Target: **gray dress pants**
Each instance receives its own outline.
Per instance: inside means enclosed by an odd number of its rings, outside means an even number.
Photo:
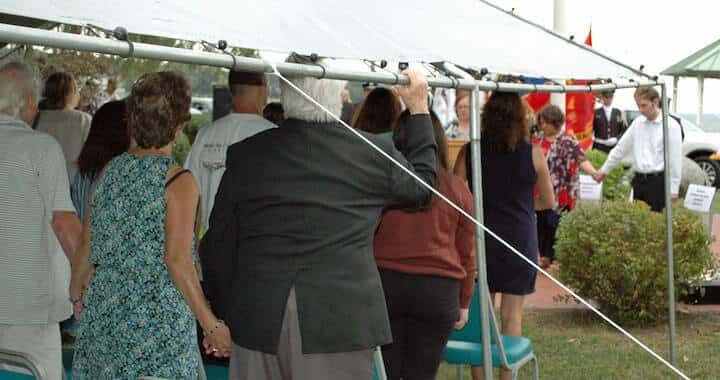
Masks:
[[[373,349],[349,352],[318,354],[303,354],[296,299],[294,288],[292,288],[289,295],[283,320],[277,355],[250,350],[237,345],[233,344],[230,360],[230,380],[341,380],[371,380],[373,375],[372,369]]]

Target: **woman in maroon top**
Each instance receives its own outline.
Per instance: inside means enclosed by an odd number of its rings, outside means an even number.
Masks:
[[[393,343],[382,348],[385,365],[389,379],[434,379],[442,357],[444,348],[453,329],[461,329],[467,321],[476,268],[473,223],[437,196],[425,212],[411,213],[393,210],[385,213],[375,235],[374,248],[375,258],[381,276],[387,304],[393,338]],[[437,145],[438,177],[437,188],[441,193],[468,213],[473,215],[472,196],[466,184],[448,171],[447,157],[447,143],[442,126],[436,116],[431,113]],[[402,127],[394,132],[396,137],[403,133]],[[409,114],[404,113],[401,119]]]

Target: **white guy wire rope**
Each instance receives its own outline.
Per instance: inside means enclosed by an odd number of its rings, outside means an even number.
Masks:
[[[449,205],[454,209],[480,227],[512,252],[550,279],[564,290],[570,294],[584,305],[642,348],[659,361],[664,364],[685,380],[690,380],[690,378],[639,340],[593,306],[569,288],[556,279],[543,269],[522,254],[516,249],[454,203],[433,187],[428,184],[409,169],[404,166],[383,150],[356,130],[343,121],[324,106],[308,95],[280,73],[273,62],[265,61],[273,68],[273,74],[289,85],[306,99],[325,112],[379,153],[401,169]]]

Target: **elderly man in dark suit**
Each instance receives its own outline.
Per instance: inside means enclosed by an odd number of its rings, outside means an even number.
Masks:
[[[280,128],[264,131],[228,148],[226,167],[210,218],[210,227],[201,246],[206,291],[214,310],[225,318],[231,330],[234,344],[231,358],[230,378],[238,379],[371,379],[372,348],[392,342],[383,291],[373,256],[373,236],[383,209],[390,207],[418,209],[431,200],[431,192],[283,82],[281,99],[288,119]],[[396,151],[391,142],[369,134],[364,135],[428,183],[434,185],[436,177],[435,144],[427,103],[428,85],[423,75],[409,70],[410,84],[397,89],[412,115],[408,122],[403,152]],[[339,95],[344,82],[310,78],[289,78],[301,89],[337,115],[341,107]]]
[[[608,153],[617,143],[620,138],[627,128],[627,125],[619,109],[612,107],[612,103],[614,95],[614,91],[606,91],[601,94],[601,98],[602,106],[595,110],[593,125],[594,139],[593,148]]]

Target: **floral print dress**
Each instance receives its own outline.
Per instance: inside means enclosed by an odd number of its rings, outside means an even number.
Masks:
[[[547,160],[555,197],[557,204],[555,210],[558,214],[565,210],[573,210],[576,201],[579,197],[580,186],[578,169],[579,165],[586,161],[586,157],[579,144],[575,138],[565,133],[561,133],[556,136],[555,141],[551,141],[541,135],[533,139],[533,144],[540,146]]]
[[[173,282],[164,261],[166,201],[164,197],[166,174],[173,164],[172,158],[162,156],[136,156],[125,153],[110,162],[97,187],[91,210],[91,227],[90,260],[97,267],[85,295],[85,304],[78,332],[73,368],[74,379],[135,379],[141,376],[151,376],[170,379],[198,379],[199,357],[194,316]]]

